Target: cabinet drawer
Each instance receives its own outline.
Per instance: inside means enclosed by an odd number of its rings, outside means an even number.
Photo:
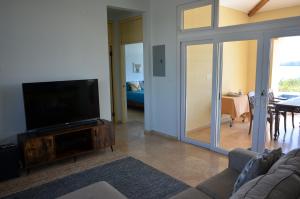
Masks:
[[[54,143],[52,135],[47,137],[37,138],[27,140],[24,144],[24,153],[25,163],[28,164],[32,164],[40,162],[49,161],[53,159],[54,159]]]

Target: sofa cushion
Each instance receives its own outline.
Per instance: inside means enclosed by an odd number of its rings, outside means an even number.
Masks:
[[[170,198],[173,199],[213,199],[207,195],[199,190],[194,188],[189,188],[191,189],[188,189]]]
[[[227,168],[225,170],[209,179],[197,186],[197,190],[198,189],[214,199],[228,199],[231,195],[233,190],[233,186],[239,174],[235,169],[231,169]]]
[[[271,167],[281,156],[282,152],[281,148],[271,151],[266,151],[263,153],[251,159],[246,165],[242,171],[234,184],[233,193],[237,191],[242,185],[251,180],[255,178],[268,172],[268,171]]]
[[[300,177],[294,173],[296,171],[285,169],[279,169],[275,172],[266,174],[256,178],[252,180],[244,185],[235,193],[233,195],[230,199],[253,199],[251,198],[260,199],[298,199],[300,196],[300,191],[299,187],[300,181]]]
[[[297,170],[299,174],[300,172],[300,149],[296,149],[289,152],[281,158],[272,166],[268,172],[268,173],[272,173],[276,170],[280,168],[284,168]]]

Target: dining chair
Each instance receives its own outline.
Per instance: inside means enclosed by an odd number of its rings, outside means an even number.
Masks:
[[[250,113],[250,125],[248,134],[250,135],[251,133],[253,122],[254,115],[255,99],[255,93],[256,92],[252,91],[248,93],[248,97]],[[274,115],[270,108],[268,106],[267,113],[267,122],[269,122],[270,126],[270,135],[271,141],[273,138],[273,129]]]
[[[270,108],[274,115],[276,114],[275,109],[276,103],[277,103],[283,100],[280,98],[275,98],[274,95],[273,91],[269,91],[268,96],[269,104]],[[285,111],[281,111],[280,114],[281,115],[284,117],[284,129],[286,133],[287,130],[287,123],[286,119],[287,121],[287,112]],[[292,116],[292,124],[293,128],[295,128],[294,121],[294,112],[291,112]]]

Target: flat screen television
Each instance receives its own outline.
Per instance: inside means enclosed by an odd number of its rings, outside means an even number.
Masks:
[[[35,130],[52,127],[73,124],[85,121],[91,121],[100,118],[98,87],[98,79],[90,79],[88,80],[81,80],[63,81],[49,82],[27,83],[22,83],[26,122],[27,131]]]

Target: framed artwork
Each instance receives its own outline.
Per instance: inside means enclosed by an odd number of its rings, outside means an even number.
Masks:
[[[141,64],[137,64],[133,63],[133,73],[141,73]]]

